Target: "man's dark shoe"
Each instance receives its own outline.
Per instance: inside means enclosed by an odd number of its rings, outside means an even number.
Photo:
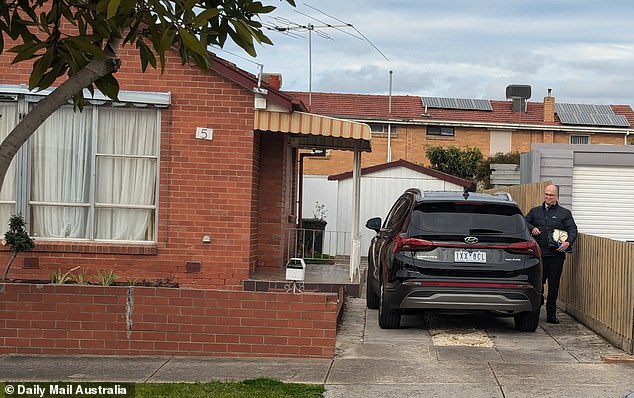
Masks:
[[[548,315],[547,318],[546,322],[548,323],[555,324],[560,324],[560,320],[553,314],[554,315]]]

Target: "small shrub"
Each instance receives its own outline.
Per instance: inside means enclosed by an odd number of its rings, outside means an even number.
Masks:
[[[109,286],[113,285],[118,277],[115,272],[111,270],[112,271],[101,271],[96,275],[97,284],[103,286]]]
[[[26,225],[24,219],[21,214],[13,214],[9,220],[9,229],[5,234],[3,243],[9,246],[12,250],[12,254],[2,276],[2,280],[6,280],[8,273],[13,262],[18,254],[23,251],[29,251],[33,249],[35,245],[33,239],[31,238],[26,230]]]
[[[178,282],[174,281],[170,278],[162,279],[163,278],[159,278],[154,280],[149,281],[145,279],[138,283],[141,285],[151,287],[165,287],[178,288],[179,286]]]
[[[80,285],[84,285],[88,283],[87,277],[85,273],[86,272],[80,271],[82,272],[78,272],[71,275],[72,279],[75,283]]]
[[[53,272],[50,276],[51,283],[58,284],[65,284],[70,282],[74,280],[73,276],[73,272],[80,268],[81,267],[77,266],[68,271],[64,273],[62,272],[60,268]]]
[[[317,201],[315,203],[315,208],[313,211],[313,215],[315,219],[322,221],[326,221],[328,209],[327,211],[325,204],[324,204]]]

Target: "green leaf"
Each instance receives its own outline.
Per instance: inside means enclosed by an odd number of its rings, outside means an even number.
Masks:
[[[141,19],[137,19],[134,23],[130,28],[128,31],[128,33],[124,39],[122,46],[124,46],[129,42],[133,42],[136,40],[142,40],[141,36],[141,32],[139,32],[139,27],[141,23]]]
[[[13,47],[8,51],[17,53],[17,55],[12,62],[14,64],[26,60],[31,59],[37,56],[35,53],[40,49],[44,47],[46,43],[29,43]]]
[[[207,50],[199,40],[193,35],[186,30],[182,28],[177,28],[182,41],[185,46],[190,49],[196,53],[204,56],[207,52]]]
[[[79,110],[79,111],[83,110],[84,104],[84,102],[83,91],[80,90],[79,92],[72,97],[74,108],[74,110]]]
[[[136,0],[122,0],[119,9],[120,7],[121,14],[129,14],[133,12],[137,2]]]
[[[9,7],[6,1],[2,1],[1,3],[0,1],[0,15],[5,21],[9,21],[10,19]]]
[[[87,53],[92,55],[96,58],[104,58],[107,56],[104,50],[87,40],[85,40],[80,37],[70,37],[65,40],[71,43],[81,50]]]
[[[231,29],[228,29],[229,36],[231,37],[233,41],[250,55],[254,57],[257,55],[253,44],[253,40],[249,30],[243,24],[239,23],[241,21],[231,21],[232,25],[236,28],[236,32]]]
[[[72,8],[68,7],[61,7],[61,11],[64,18],[72,23],[76,20],[72,13]]]
[[[53,71],[52,71],[45,73],[37,83],[37,85],[30,88],[35,88],[36,86],[39,90],[43,90],[51,86],[59,76]]]
[[[110,0],[108,4],[107,13],[107,19],[110,19],[114,17],[117,13],[121,0]]]
[[[50,67],[53,61],[54,56],[55,56],[57,52],[54,47],[49,48],[47,52],[35,62],[34,61],[33,72],[37,71],[41,75],[45,73]]]
[[[23,9],[21,11],[27,14],[31,19],[31,20],[35,21],[37,20],[37,16],[34,10],[35,8],[30,5],[28,0],[18,0],[18,6],[19,4],[19,8]],[[16,6],[15,10],[18,11],[18,9]]]
[[[142,70],[145,71],[147,67],[148,63],[153,66],[155,70],[157,66],[155,57],[151,49],[141,40],[137,40],[137,48],[139,49],[142,66]]]
[[[119,86],[118,82],[111,72],[109,74],[95,81],[95,85],[101,92],[109,98],[114,99],[112,100],[118,101]]]
[[[220,12],[220,10],[215,8],[213,9],[208,9],[197,15],[192,22],[193,26],[196,27],[201,27],[207,25],[209,20],[216,18]]]

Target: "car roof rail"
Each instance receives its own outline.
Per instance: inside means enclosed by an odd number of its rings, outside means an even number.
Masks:
[[[424,196],[419,188],[408,188],[410,189],[406,189],[405,193],[413,193],[420,196]]]
[[[493,195],[499,197],[507,199],[509,201],[513,201],[513,199],[510,193],[501,191],[499,192],[493,193]]]

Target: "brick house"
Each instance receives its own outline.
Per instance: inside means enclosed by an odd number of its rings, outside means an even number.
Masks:
[[[498,153],[529,152],[533,143],[582,144],[601,144],[624,145],[629,134],[633,131],[634,113],[629,105],[593,105],[556,103],[555,98],[549,90],[541,102],[524,101],[520,107],[513,107],[516,101],[460,99],[395,95],[391,97],[391,114],[390,109],[390,98],[386,95],[344,94],[313,92],[310,96],[310,111],[317,114],[347,119],[367,123],[372,128],[372,152],[362,158],[362,167],[373,166],[400,159],[429,166],[425,153],[425,145],[441,146],[478,147],[485,157]],[[307,159],[304,166],[306,175],[329,175],[349,171],[350,154],[332,150],[326,157]],[[287,92],[290,96],[309,104],[309,92]],[[388,141],[388,127],[391,135]]]
[[[67,271],[77,266],[90,276],[101,270],[115,271],[120,280],[172,279],[187,287],[242,290],[242,282],[258,269],[282,267],[288,254],[286,230],[296,225],[298,156],[299,148],[336,148],[358,152],[370,150],[370,130],[363,124],[309,114],[301,102],[278,90],[272,78],[271,85],[213,55],[213,69],[205,73],[182,63],[176,53],[168,55],[164,74],[152,69],[142,73],[136,50],[122,49],[119,53],[123,65],[117,74],[121,89],[118,103],[99,95],[87,100],[83,113],[74,113],[70,104],[53,114],[18,153],[6,178],[0,200],[0,218],[5,226],[10,214],[22,212],[37,243],[34,251],[20,255],[8,277],[18,279],[47,279],[53,270]],[[29,108],[51,90],[29,93],[26,86],[31,68],[26,64],[10,65],[12,55],[6,51],[0,57],[0,136],[5,137]],[[5,264],[11,252],[3,250],[0,259]]]

